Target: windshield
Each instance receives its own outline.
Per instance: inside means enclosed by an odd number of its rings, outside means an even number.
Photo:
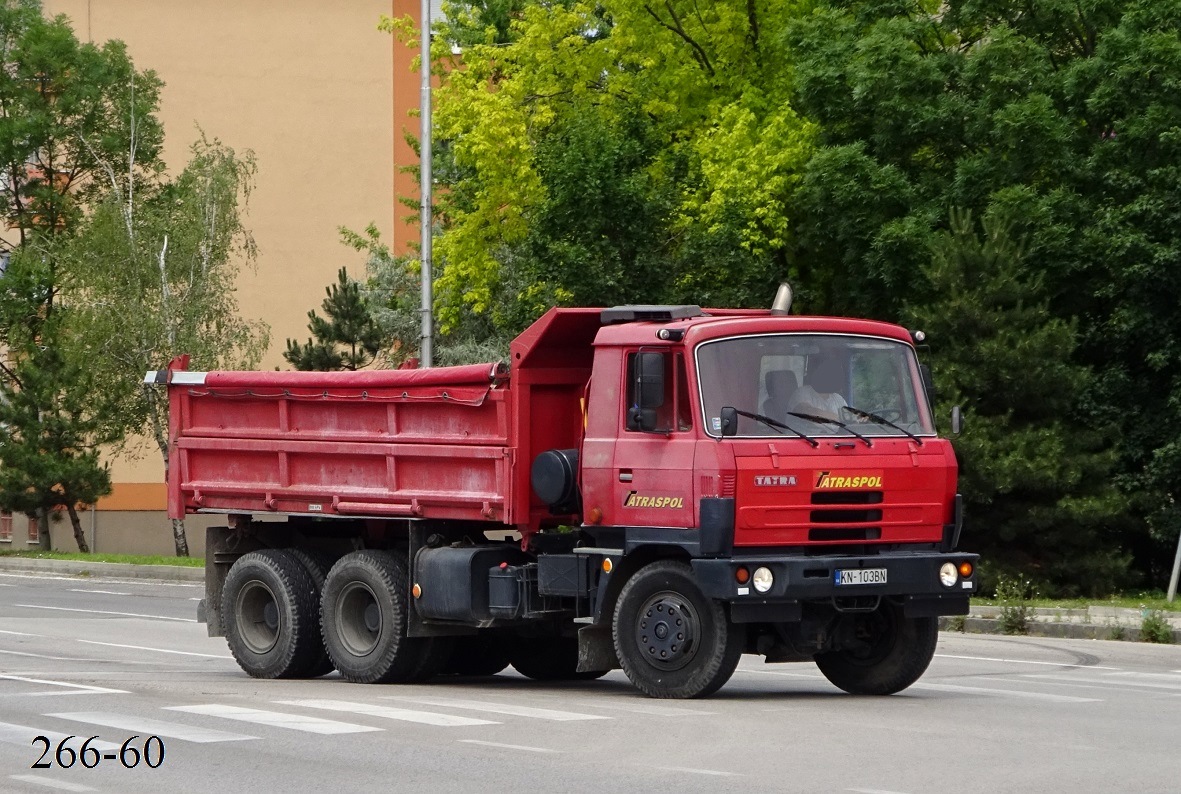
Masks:
[[[710,435],[721,436],[721,408],[736,407],[740,415],[737,436],[919,436],[935,434],[913,348],[900,342],[883,338],[839,335],[774,334],[731,338],[704,343],[697,348],[696,358],[705,428]]]

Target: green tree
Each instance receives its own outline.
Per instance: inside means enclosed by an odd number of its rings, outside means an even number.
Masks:
[[[1088,436],[1092,427],[1108,427],[1120,444],[1114,477],[1157,532],[1158,546],[1141,531],[1129,529],[1121,541],[1137,553],[1137,567],[1159,585],[1166,574],[1163,543],[1181,481],[1181,370],[1181,306],[1175,299],[1181,250],[1181,40],[1181,4],[1175,0],[1103,0],[1081,4],[1056,0],[1035,4],[1006,0],[998,2],[822,4],[789,24],[785,32],[796,58],[792,73],[796,106],[819,130],[817,147],[792,202],[798,220],[792,255],[802,270],[801,298],[812,310],[896,318],[904,302],[917,306],[940,300],[924,264],[934,233],[947,225],[947,206],[1014,218],[1014,233],[1027,240],[1027,265],[1043,281],[1047,321],[1079,322],[1073,361],[1095,373],[1075,392],[1072,410],[1080,419],[1073,431]]]
[[[952,212],[948,230],[935,236],[926,273],[938,299],[912,308],[908,318],[929,334],[943,412],[956,403],[965,407],[966,430],[956,444],[961,466],[960,488],[965,500],[964,547],[983,553],[990,576],[1021,573],[1039,578],[1049,589],[1068,594],[1104,595],[1127,583],[1128,558],[1118,544],[1127,504],[1112,482],[1113,453],[1100,434],[1087,427],[1076,410],[1076,395],[1087,389],[1092,373],[1072,359],[1077,343],[1077,324],[1051,316],[1041,274],[1029,268],[1023,241],[1013,238],[1013,224],[987,216],[978,235],[970,212]]]
[[[118,438],[118,419],[100,409],[88,366],[70,326],[73,319],[67,292],[75,284],[67,249],[101,187],[100,170],[109,167],[134,179],[160,170],[161,127],[153,116],[161,83],[151,71],[136,72],[122,43],[84,44],[77,40],[64,17],[46,19],[37,0],[14,0],[0,4],[0,172],[0,215],[16,233],[16,249],[4,278],[7,306],[0,321],[0,337],[8,363],[0,373],[0,401],[13,413],[4,454],[5,498],[22,499],[18,492],[36,494],[34,507],[45,519],[45,510],[61,505],[76,519],[75,504],[102,495],[105,475],[97,461],[97,444]],[[46,450],[45,462],[36,460],[36,449]],[[76,522],[75,533],[81,547],[85,544]]]
[[[383,348],[382,334],[373,319],[359,283],[348,276],[346,268],[339,269],[337,283],[326,288],[327,296],[321,305],[326,317],[321,317],[313,310],[308,312],[308,327],[313,337],[302,345],[296,340],[288,339],[284,356],[297,370],[359,370],[372,363]]]
[[[264,323],[241,319],[235,296],[235,280],[241,266],[251,264],[256,248],[243,220],[256,171],[252,153],[240,155],[219,142],[202,137],[191,146],[189,163],[174,178],[157,171],[136,179],[103,161],[106,184],[90,206],[90,213],[69,240],[65,253],[74,280],[64,294],[75,309],[71,325],[79,356],[100,387],[92,401],[119,425],[119,436],[144,434],[155,443],[169,478],[168,398],[162,388],[141,386],[144,371],[163,368],[178,355],[190,355],[189,367],[202,370],[256,367],[270,335]],[[184,519],[172,520],[172,533],[177,556],[189,556]]]
[[[434,174],[448,189],[438,197],[437,308],[443,330],[451,328],[466,312],[490,316],[495,327],[510,335],[554,303],[595,304],[694,298],[707,302],[743,303],[754,293],[761,305],[787,270],[788,219],[784,203],[810,149],[813,129],[793,111],[786,89],[787,54],[778,31],[797,5],[733,0],[708,4],[672,0],[663,4],[601,3],[477,3],[455,10],[435,41],[433,55],[442,80],[435,117],[438,158]],[[451,55],[450,42],[463,43],[462,63]]]
[[[5,350],[7,363],[0,364],[0,493],[0,509],[44,518],[60,507],[67,512],[79,551],[89,552],[77,510],[79,504],[91,504],[111,490],[109,473],[99,458],[98,447],[115,439],[112,426],[95,408],[93,372],[68,355],[68,341],[64,331],[67,312],[62,306],[50,307],[49,295],[54,289],[54,275],[39,252],[25,247],[11,261],[0,283],[0,344]],[[43,543],[48,543],[48,534],[43,532]]]

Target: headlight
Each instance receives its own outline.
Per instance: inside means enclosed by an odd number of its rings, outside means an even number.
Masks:
[[[951,562],[946,562],[941,566],[939,574],[940,580],[943,585],[950,588],[955,585],[958,580],[959,573],[955,564]]]
[[[751,580],[756,590],[761,593],[765,593],[769,591],[773,585],[774,580],[773,575],[770,569],[765,567],[759,567],[754,572]]]

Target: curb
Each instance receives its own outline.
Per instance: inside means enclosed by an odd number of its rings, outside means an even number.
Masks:
[[[2,557],[0,561],[0,572],[55,574],[85,578],[103,578],[174,582],[204,582],[204,567],[188,567],[165,565],[146,565],[65,560],[53,560],[13,557]]]
[[[1099,624],[1088,624],[1030,620],[1027,624],[1024,634],[1006,634],[1002,631],[1000,621],[992,618],[977,615],[973,607],[973,614],[961,618],[953,617],[940,618],[940,630],[947,633],[988,634],[1002,636],[1029,636],[1077,639],[1142,642],[1140,623],[1114,622]],[[1172,632],[1172,644],[1181,644],[1181,629],[1174,628]]]

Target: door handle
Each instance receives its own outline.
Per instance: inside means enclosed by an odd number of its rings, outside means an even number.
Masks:
[[[621,482],[631,483],[633,479],[633,475],[631,469],[623,469],[619,471],[618,479]]]

